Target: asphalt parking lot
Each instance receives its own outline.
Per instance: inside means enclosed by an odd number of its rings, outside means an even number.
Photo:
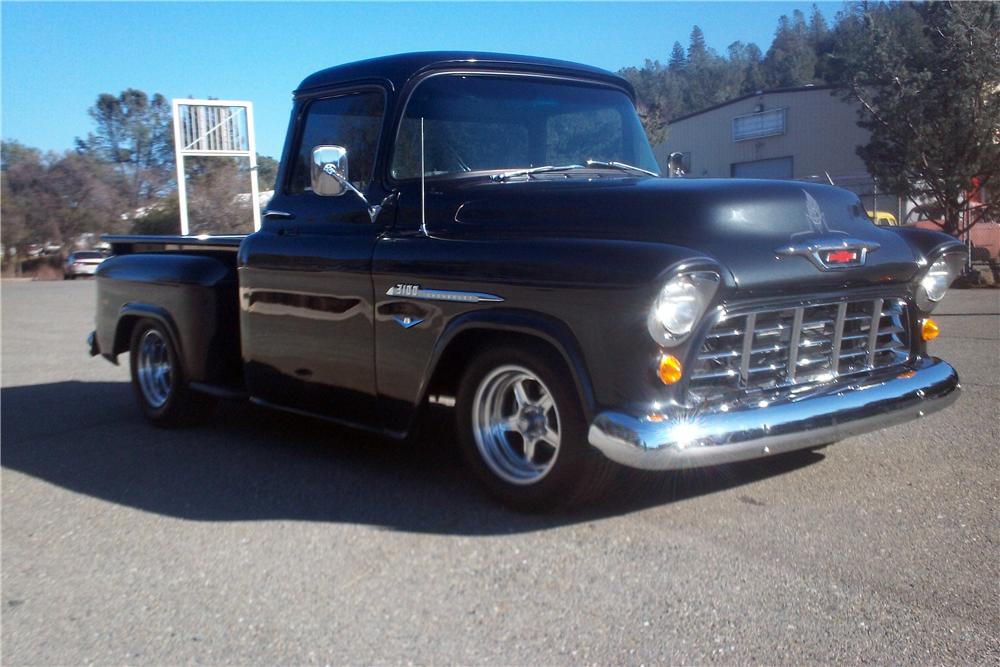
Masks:
[[[79,281],[2,284],[2,574],[2,662],[7,665],[124,664],[460,663],[465,664],[841,663],[997,663],[1000,658],[1000,291],[952,291],[937,314],[943,333],[932,349],[960,370],[965,395],[945,412],[822,450],[680,474],[626,475],[615,495],[594,509],[556,516],[524,516],[505,511],[483,496],[458,466],[444,429],[409,447],[244,405],[227,405],[208,427],[165,432],[145,425],[132,403],[127,370],[87,356],[83,339],[93,326],[94,283]]]

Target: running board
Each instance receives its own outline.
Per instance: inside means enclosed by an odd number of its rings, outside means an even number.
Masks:
[[[189,387],[193,390],[227,400],[245,401],[249,399],[249,395],[244,390],[235,388],[216,385],[199,382],[190,382]]]

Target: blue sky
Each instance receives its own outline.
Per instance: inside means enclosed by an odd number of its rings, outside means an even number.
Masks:
[[[666,60],[675,39],[686,46],[691,26],[700,25],[710,46],[722,52],[733,41],[755,42],[766,51],[780,16],[798,8],[809,14],[811,2],[536,3],[524,2],[470,3],[279,3],[263,2],[169,3],[135,2],[90,3],[4,2],[0,6],[2,26],[2,106],[0,135],[47,150],[64,150],[93,128],[86,112],[100,92],[117,93],[128,87],[163,93],[167,98],[192,96],[250,100],[254,103],[258,152],[279,157],[290,109],[290,93],[308,73],[339,63],[398,52],[449,49],[512,52],[578,61],[612,70],[643,63],[646,58]],[[839,2],[817,3],[830,23],[843,5]]]

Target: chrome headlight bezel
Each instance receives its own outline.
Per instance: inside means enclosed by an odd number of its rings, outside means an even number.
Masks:
[[[715,295],[721,281],[720,275],[717,271],[706,269],[679,270],[661,288],[651,306],[647,319],[647,327],[652,338],[662,346],[671,347],[683,343],[690,335],[703,316]]]
[[[931,261],[927,269],[920,275],[915,292],[915,300],[918,307],[925,312],[931,312],[944,297],[951,284],[958,276],[964,267],[966,258],[964,250],[959,253],[953,250],[944,252]]]

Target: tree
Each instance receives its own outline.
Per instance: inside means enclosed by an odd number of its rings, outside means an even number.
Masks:
[[[673,45],[670,57],[668,63],[668,70],[674,73],[680,73],[685,69],[687,61],[684,49],[680,42],[675,41]]]
[[[260,191],[274,190],[279,164],[277,160],[271,157],[257,154],[258,176],[258,186]]]
[[[685,111],[694,111],[702,109],[721,101],[725,94],[719,90],[725,62],[714,50],[708,48],[702,30],[696,24],[691,31],[686,66],[683,76],[683,94]]]
[[[730,98],[746,94],[751,94],[763,89],[765,85],[762,69],[762,60],[760,48],[754,43],[746,44],[738,41],[728,46],[728,55],[731,83],[736,89],[730,94],[726,91]]]
[[[84,232],[113,232],[122,230],[122,213],[125,207],[120,180],[110,167],[89,156],[73,153],[41,155],[39,151],[25,147],[17,142],[3,142],[2,207],[4,240],[7,245],[53,242],[69,243]]]
[[[27,162],[41,162],[41,153],[37,148],[29,147],[15,140],[0,142],[0,169],[5,171],[9,168]]]
[[[166,98],[158,93],[150,97],[144,91],[128,88],[117,96],[106,93],[99,95],[94,106],[88,110],[97,128],[83,140],[77,140],[79,152],[113,165],[127,185],[127,199],[133,211],[163,195],[172,178],[173,148],[170,104]]]
[[[195,157],[185,160],[187,182],[189,227],[192,234],[207,233],[213,234],[232,233],[245,233],[252,228],[252,206],[258,205],[249,199],[250,184],[248,173],[239,160],[214,157],[210,158]]]
[[[871,131],[871,140],[857,152],[884,189],[940,211],[940,227],[950,234],[959,235],[980,221],[1000,214],[1000,200],[988,200],[982,193],[1000,186],[1000,5],[993,3],[964,3],[938,2],[918,5],[902,4],[854,5],[837,25],[833,61],[845,98],[859,103],[859,126]]]
[[[765,57],[763,65],[764,76],[769,87],[795,87],[815,82],[815,76],[817,60],[816,53],[810,43],[803,13],[796,9],[791,20],[785,15],[780,17],[774,40]]]

